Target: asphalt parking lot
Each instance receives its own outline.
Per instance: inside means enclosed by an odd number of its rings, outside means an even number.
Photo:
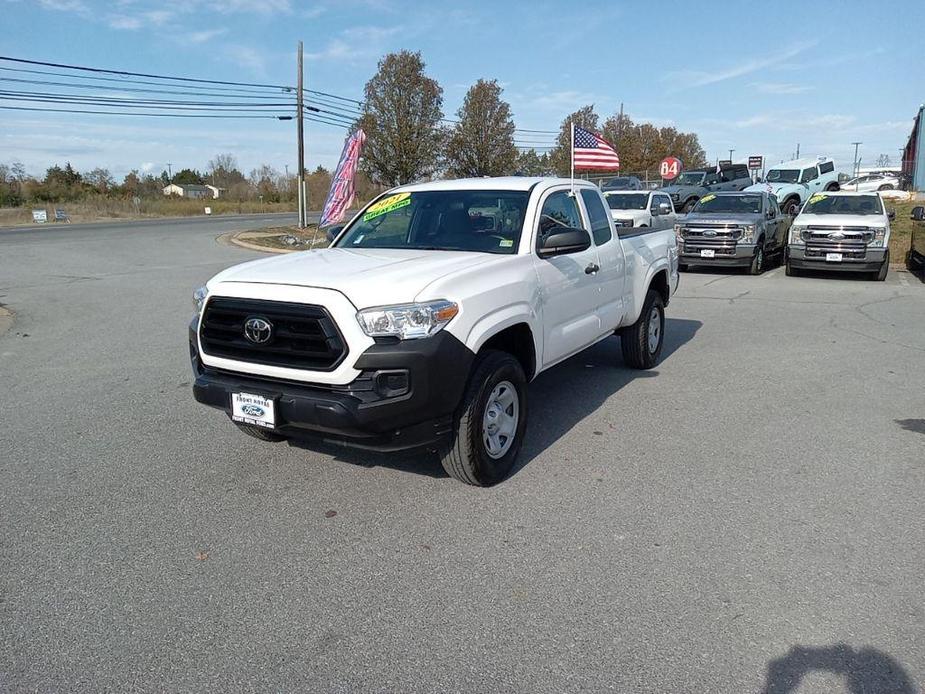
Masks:
[[[530,388],[531,419],[521,463],[509,481],[490,489],[469,488],[446,477],[435,460],[261,444],[238,433],[223,415],[192,401],[186,337],[191,291],[216,271],[257,254],[215,242],[223,231],[267,224],[258,218],[0,231],[0,303],[17,313],[0,346],[0,691],[122,691],[787,692],[918,692],[925,681],[925,607],[921,598],[925,560],[925,285],[909,273],[891,272],[885,284],[837,276],[787,278],[780,267],[758,278],[736,273],[687,272],[671,305],[663,363],[648,374],[624,369],[615,337],[539,377]]]

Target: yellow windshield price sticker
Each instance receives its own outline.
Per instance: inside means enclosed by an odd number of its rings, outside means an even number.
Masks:
[[[716,196],[712,194],[708,194],[700,199],[700,202],[703,203],[711,201],[711,200],[715,199]]]
[[[499,247],[505,248],[509,248],[513,247],[513,240],[509,239],[501,239],[499,243]]]
[[[372,219],[409,205],[411,202],[411,193],[405,193],[397,194],[384,198],[368,208],[363,217],[363,221],[368,221]]]
[[[816,194],[811,197],[810,202],[814,204],[815,203],[825,199],[829,196],[821,194],[820,194]]]

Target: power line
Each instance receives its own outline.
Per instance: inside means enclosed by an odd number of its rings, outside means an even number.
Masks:
[[[63,69],[75,70],[96,73],[160,79],[207,84],[227,85],[283,89],[293,89],[286,85],[225,81],[163,75],[152,73],[141,73],[126,71],[97,68],[39,61],[0,56],[0,60],[23,64],[35,65]]]
[[[271,98],[276,95],[268,92],[262,93],[243,92],[237,93],[233,91],[210,92],[156,89],[121,86],[117,88],[102,85],[79,83],[36,80],[5,77],[0,76],[0,81],[43,86],[64,87],[79,89],[104,89],[112,91],[140,93],[165,94],[186,96],[219,97],[257,99]]]
[[[165,117],[208,118],[239,118],[243,119],[258,118],[279,120],[292,119],[292,116],[276,116],[271,114],[261,115],[242,115],[238,114],[232,115],[202,114],[167,113],[143,113],[119,111],[108,111],[50,108],[8,106],[0,105],[0,109],[22,111],[37,111],[67,113],[75,113],[128,116]]]

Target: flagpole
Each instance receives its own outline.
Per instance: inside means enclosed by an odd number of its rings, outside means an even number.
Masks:
[[[571,121],[571,147],[570,151],[571,169],[570,173],[571,183],[571,195],[574,196],[574,160],[575,138],[575,128],[574,121]]]

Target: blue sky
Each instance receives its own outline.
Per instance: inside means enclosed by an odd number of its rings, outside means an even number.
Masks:
[[[872,163],[881,152],[897,160],[919,104],[925,100],[924,2],[881,5],[872,2],[730,3],[400,2],[396,0],[299,1],[295,0],[185,0],[173,3],[144,0],[0,0],[0,55],[54,62],[213,79],[294,84],[296,41],[305,41],[307,87],[359,99],[382,54],[403,48],[422,51],[429,73],[444,87],[444,113],[452,117],[468,87],[478,78],[496,78],[503,85],[519,128],[555,130],[568,111],[592,102],[603,118],[618,111],[621,100],[630,117],[698,133],[709,158],[763,154],[773,163],[790,157],[799,141],[803,155],[828,154],[849,168],[855,141],[861,141],[862,163]],[[0,111],[0,163],[20,159],[31,173],[40,173],[50,164],[69,160],[81,170],[104,165],[119,178],[131,169],[200,168],[217,152],[233,152],[246,172],[261,163],[294,167],[294,125],[290,122],[137,118]],[[335,164],[345,133],[332,125],[308,124],[308,167]]]

